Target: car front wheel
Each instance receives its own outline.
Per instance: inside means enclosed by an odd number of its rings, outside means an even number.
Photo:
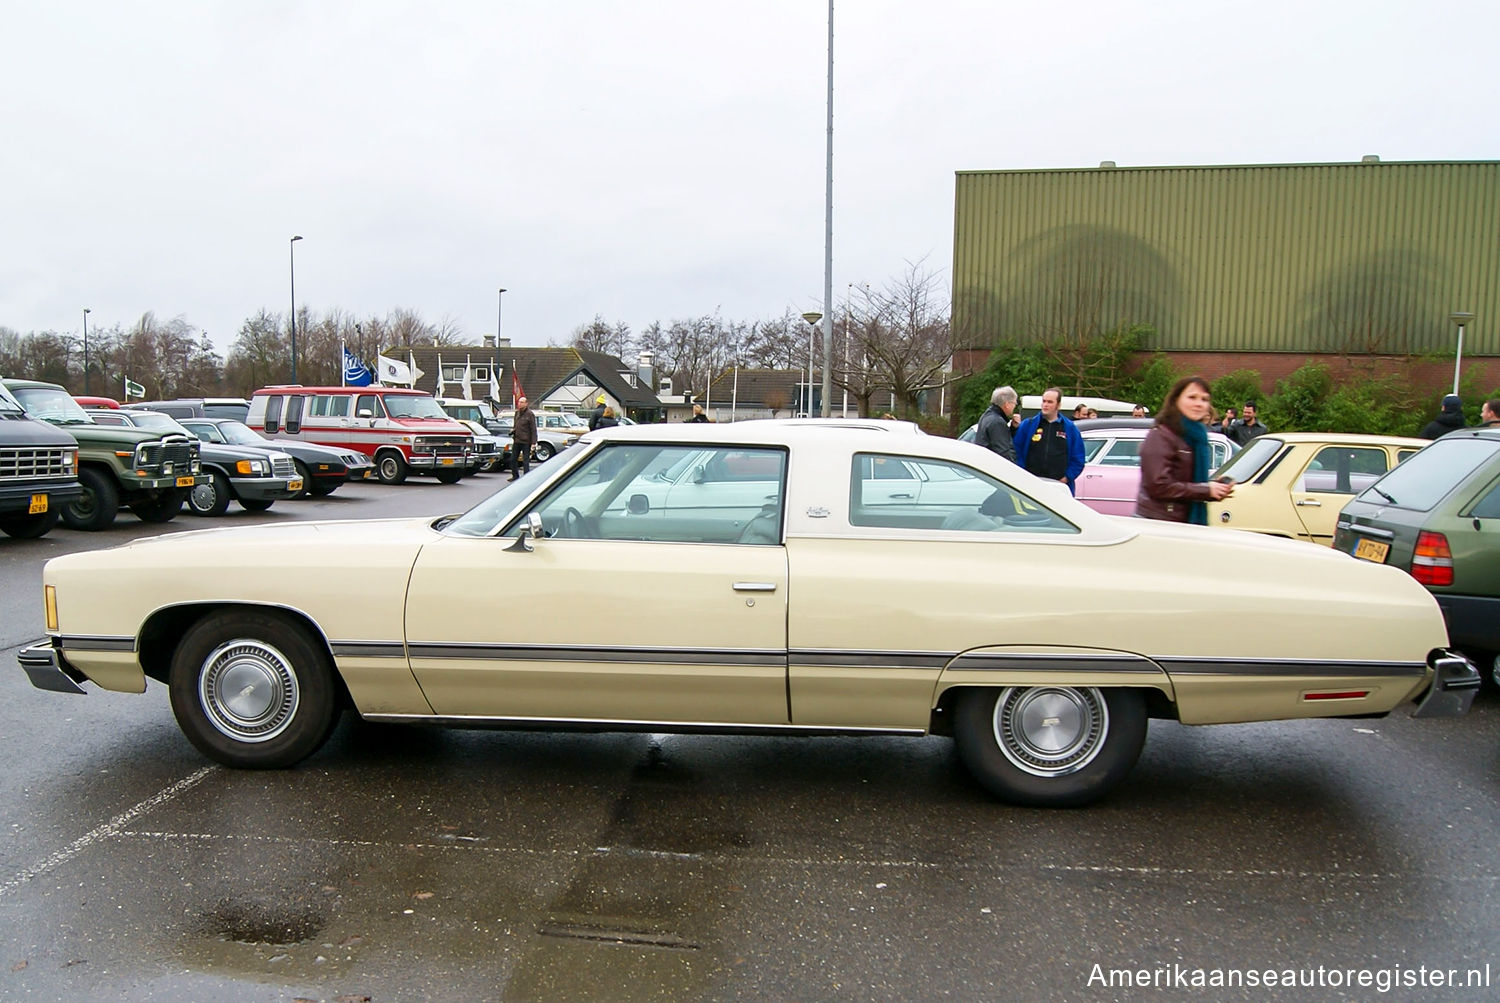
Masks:
[[[157,494],[138,499],[130,503],[129,508],[142,521],[152,523],[165,523],[171,521],[180,511],[190,490],[183,488],[161,489]]]
[[[537,460],[544,462],[552,457],[555,453],[555,449],[551,443],[543,441],[538,443],[535,448],[535,455]]]
[[[61,509],[50,508],[46,512],[31,514],[21,514],[0,518],[0,532],[17,539],[35,539],[45,535],[56,526],[61,517]]]
[[[260,611],[240,611],[204,618],[185,634],[172,659],[169,684],[172,708],[182,731],[201,753],[223,764],[239,768],[279,768],[291,766],[316,751],[326,741],[336,721],[337,699],[332,667],[325,649],[305,629],[282,614]]]
[[[954,736],[961,759],[979,782],[994,795],[1011,803],[1050,807],[1080,806],[1096,801],[1122,782],[1137,761],[1144,743],[1147,721],[1145,703],[1139,691],[1119,688],[1042,686],[970,690],[962,694],[955,709]]]
[[[386,452],[378,456],[376,460],[376,472],[379,479],[382,483],[395,485],[403,483],[407,477],[408,467],[404,459],[398,452]]]
[[[209,479],[206,483],[196,485],[189,490],[187,500],[188,509],[194,515],[215,517],[221,515],[226,511],[232,496],[232,491],[227,478],[217,471],[208,471]]]
[[[87,531],[98,531],[106,528],[114,522],[119,505],[119,491],[112,477],[89,467],[83,467],[78,472],[78,479],[83,489],[79,497],[65,506],[62,511],[63,520],[71,529]]]

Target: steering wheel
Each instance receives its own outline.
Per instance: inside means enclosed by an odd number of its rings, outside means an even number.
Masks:
[[[597,538],[597,534],[592,529],[583,513],[575,507],[569,506],[563,514],[563,526],[565,537],[574,539]]]

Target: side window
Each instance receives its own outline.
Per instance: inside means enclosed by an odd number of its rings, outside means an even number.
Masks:
[[[1106,466],[1117,466],[1140,467],[1140,458],[1139,453],[1142,440],[1130,439],[1117,439],[1111,446],[1108,452],[1100,462]]]
[[[1472,507],[1468,515],[1476,519],[1500,519],[1500,481],[1497,481]]]
[[[851,469],[849,520],[855,526],[960,532],[1078,533],[1077,527],[1028,495],[982,472],[956,462],[925,458],[856,454]],[[887,462],[909,471],[907,484],[916,486],[893,493],[876,473]]]
[[[1225,442],[1217,440],[1211,440],[1210,444],[1212,454],[1210,464],[1212,470],[1216,470],[1226,462],[1230,454],[1230,448]],[[1137,458],[1137,466],[1139,461]]]
[[[1299,479],[1293,490],[1301,492],[1343,494],[1356,494],[1371,486],[1387,469],[1387,458],[1384,449],[1363,447],[1327,446],[1320,450]]]
[[[377,395],[371,394],[362,394],[356,399],[356,417],[381,418],[386,415]]]
[[[264,424],[265,432],[272,433],[279,431],[284,398],[278,395],[268,395]]]
[[[314,395],[308,400],[308,417],[316,417],[327,416],[330,402],[332,398],[327,395]]]
[[[1092,463],[1096,461],[1096,457],[1104,446],[1110,440],[1095,437],[1097,438],[1084,438],[1085,463]]]
[[[284,423],[286,432],[294,434],[300,431],[303,408],[305,397],[298,395],[287,397]]]
[[[595,539],[753,545],[777,545],[781,542],[786,451],[772,448],[705,449],[700,446],[619,443],[599,448],[533,509],[542,519],[545,536],[563,539]],[[747,476],[729,480],[705,478],[709,469],[736,469]]]
[[[350,399],[348,395],[342,394],[329,398],[329,405],[327,413],[329,417],[347,417],[349,413]]]
[[[125,419],[111,415],[97,414],[92,415],[95,423],[100,425],[123,426],[127,424]]]

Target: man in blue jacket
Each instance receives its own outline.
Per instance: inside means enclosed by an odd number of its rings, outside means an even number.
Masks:
[[[1076,479],[1085,465],[1083,440],[1075,425],[1060,413],[1061,389],[1054,387],[1043,392],[1041,413],[1023,421],[1015,433],[1016,463],[1042,479],[1063,481],[1073,493]]]

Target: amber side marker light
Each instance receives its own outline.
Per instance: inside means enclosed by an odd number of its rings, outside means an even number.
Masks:
[[[47,630],[58,630],[58,620],[55,587],[47,584],[44,588],[45,621]]]

